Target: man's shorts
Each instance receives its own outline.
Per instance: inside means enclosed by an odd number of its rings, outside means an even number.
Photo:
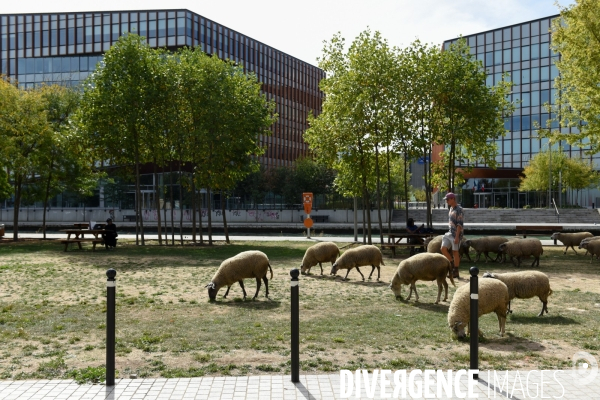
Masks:
[[[453,251],[458,251],[460,246],[460,243],[456,244],[455,242],[454,244],[454,238],[449,231],[445,233],[442,239],[442,247],[450,248],[451,247]]]

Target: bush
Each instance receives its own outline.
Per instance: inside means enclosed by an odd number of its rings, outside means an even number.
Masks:
[[[531,209],[532,208],[531,205],[527,205],[523,206],[523,209]]]

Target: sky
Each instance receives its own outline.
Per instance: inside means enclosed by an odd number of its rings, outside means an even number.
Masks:
[[[421,42],[439,45],[445,40],[557,14],[560,12],[554,0],[305,0],[298,1],[280,0],[147,0],[140,1],[124,0],[63,0],[59,1],[39,0],[1,0],[0,13],[74,12],[153,9],[187,9],[304,61],[315,65],[322,52],[324,41],[328,41],[339,31],[349,44],[363,30],[379,31],[391,46],[405,47],[418,38]],[[558,0],[562,7],[572,5],[576,0]]]

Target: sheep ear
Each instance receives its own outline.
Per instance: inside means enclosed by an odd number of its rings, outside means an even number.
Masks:
[[[215,289],[215,284],[212,282],[208,284],[204,287],[206,288]]]

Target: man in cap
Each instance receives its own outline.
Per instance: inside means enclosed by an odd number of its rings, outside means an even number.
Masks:
[[[449,231],[444,236],[442,240],[442,245],[441,249],[443,254],[453,265],[453,278],[459,278],[459,272],[460,258],[459,251],[461,240],[462,242],[464,227],[464,216],[462,207],[457,202],[455,193],[449,192],[444,198],[450,207],[449,214]],[[453,251],[451,256],[450,247]]]

